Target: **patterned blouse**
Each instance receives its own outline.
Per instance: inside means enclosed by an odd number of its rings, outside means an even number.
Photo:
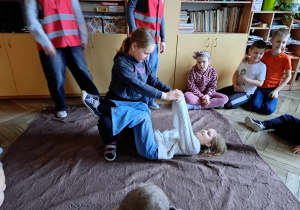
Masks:
[[[188,75],[187,82],[187,91],[192,93],[197,96],[200,97],[207,94],[211,96],[216,92],[218,75],[215,69],[209,65],[206,71],[203,73],[198,69],[197,65],[193,66]]]

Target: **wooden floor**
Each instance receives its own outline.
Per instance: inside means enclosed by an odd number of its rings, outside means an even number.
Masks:
[[[300,119],[300,90],[298,91],[281,91],[277,108],[274,114],[267,116],[247,111],[243,109],[225,110],[221,109],[217,110],[226,117],[236,130],[244,143],[252,145],[256,148],[259,154],[278,175],[295,196],[300,202],[300,155],[295,155],[291,153],[291,149],[294,145],[277,136],[271,131],[254,132],[243,124],[245,116],[249,116],[259,120],[264,120],[273,118],[285,114],[290,114]],[[15,99],[13,100],[0,100],[0,145],[4,150],[4,154],[9,147],[26,129],[29,124],[42,109],[47,106],[53,106],[53,103],[51,99]],[[66,102],[70,105],[82,104],[80,98],[68,98]],[[299,132],[299,139],[300,137],[300,130]]]

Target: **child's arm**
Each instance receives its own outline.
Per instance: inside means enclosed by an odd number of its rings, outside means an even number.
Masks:
[[[263,85],[264,81],[265,80],[259,80],[251,79],[245,76],[241,76],[240,82],[241,81],[242,81],[248,84],[255,86],[261,87]]]
[[[239,71],[237,70],[236,70],[233,76],[232,80],[234,91],[239,92],[243,92],[244,91],[243,88],[238,85],[237,84],[237,79],[239,75]]]
[[[190,71],[188,75],[187,82],[187,91],[191,92],[195,95],[201,98],[203,97],[203,95],[199,89],[198,88],[196,84],[196,82],[194,78],[194,74],[193,71],[194,73],[193,69],[191,70]]]
[[[285,70],[285,74],[286,76],[285,78],[279,86],[272,91],[269,95],[269,97],[275,99],[273,98],[278,98],[278,92],[290,81],[291,77],[291,70]]]

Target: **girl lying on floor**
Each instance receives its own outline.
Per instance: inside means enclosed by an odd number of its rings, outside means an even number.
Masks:
[[[200,149],[202,149],[202,155],[209,157],[220,155],[224,153],[227,149],[224,139],[213,129],[202,130],[195,134],[193,132],[190,120],[186,103],[183,97],[180,102],[174,101],[172,105],[173,129],[162,132],[157,130],[153,132],[151,118],[148,107],[144,102],[128,102],[112,100],[106,100],[90,94],[83,91],[82,99],[84,103],[93,115],[101,116],[104,112],[106,116],[111,116],[111,123],[112,121],[110,137],[114,137],[126,127],[133,128],[135,138],[135,142],[138,153],[143,157],[149,159],[171,159],[175,155],[194,155],[200,153]],[[111,159],[105,155],[105,158],[110,161],[114,160],[116,156],[116,146],[110,148],[113,155]]]

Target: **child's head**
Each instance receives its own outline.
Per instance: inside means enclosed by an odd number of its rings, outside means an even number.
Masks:
[[[290,38],[290,33],[285,29],[278,29],[273,31],[271,40],[270,41],[272,44],[272,50],[279,51],[285,50],[284,49],[285,47],[289,38]]]
[[[255,63],[259,62],[263,56],[266,50],[267,46],[266,42],[262,40],[258,40],[254,42],[249,49],[250,61],[254,62]]]
[[[118,54],[119,53],[126,52],[133,57],[139,62],[143,62],[144,60],[148,59],[149,55],[153,52],[154,48],[155,48],[156,42],[155,38],[151,30],[145,27],[138,27],[131,35],[131,36],[126,38],[123,42],[121,47],[117,53]]]
[[[217,133],[215,129],[210,129],[206,130],[202,130],[197,133],[196,136],[200,142],[200,144],[202,147],[202,151],[201,156],[210,157],[221,155],[227,151],[227,147],[225,141],[222,136],[218,133]]]
[[[137,210],[135,209],[142,210],[169,210],[170,206],[169,201],[165,193],[157,186],[153,184],[149,183],[144,183],[140,184],[134,189],[129,192],[122,201],[119,210]]]
[[[197,63],[197,65],[198,69],[204,72],[206,71],[208,66],[210,63],[210,53],[206,51],[202,51],[198,52],[199,51],[195,52],[194,53],[193,58],[196,59]]]

